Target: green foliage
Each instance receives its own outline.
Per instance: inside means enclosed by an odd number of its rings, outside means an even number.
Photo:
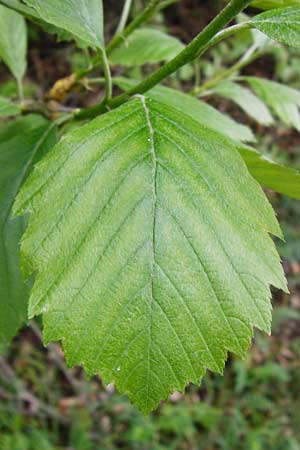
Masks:
[[[147,95],[151,98],[155,99],[175,108],[196,120],[203,126],[212,129],[233,139],[248,142],[252,142],[256,140],[250,128],[244,125],[238,123],[226,115],[220,112],[208,104],[191,96],[171,88],[159,85],[149,91]],[[122,77],[118,77],[114,79],[115,84],[122,88],[125,91],[136,85],[138,82]]]
[[[253,149],[245,147],[240,148],[240,152],[244,160],[251,175],[262,185],[275,191],[296,199],[300,199],[300,174],[299,170],[283,166],[263,156],[258,152]]]
[[[115,64],[119,64],[127,66],[133,66],[142,65],[146,63],[154,63],[171,59],[184,48],[183,44],[177,39],[159,30],[147,28],[140,28],[134,32],[131,36],[122,43],[122,45],[113,51],[110,56],[110,60]]]
[[[255,77],[244,77],[243,79],[249,83],[256,93],[273,111],[286,125],[291,126],[300,131],[300,115],[299,111],[300,105],[300,92],[288,86],[283,85],[279,83],[261,78]]]
[[[1,238],[0,259],[0,303],[1,307],[0,324],[0,346],[6,345],[14,335],[19,327],[26,319],[26,314],[29,292],[28,283],[24,283],[19,267],[19,242],[26,226],[26,219],[21,217],[17,218],[12,217],[12,207],[16,194],[26,178],[32,166],[45,152],[49,148],[55,144],[55,135],[53,131],[53,125],[37,116],[32,115],[0,127],[0,208],[1,212],[0,217]]]
[[[282,8],[264,12],[253,18],[251,23],[259,30],[265,34],[270,38],[287,45],[293,46],[299,48],[300,44],[299,36],[300,30],[300,4],[299,6]]]
[[[8,99],[0,96],[0,117],[4,117],[18,115],[20,112],[20,107],[12,102]]]
[[[23,17],[17,13],[1,5],[0,6],[0,57],[7,66],[18,81],[19,82],[21,81],[26,71],[27,33],[25,21]]]
[[[104,44],[103,37],[103,13],[102,0],[64,0],[63,2],[60,0],[47,0],[47,2],[40,0],[25,0],[25,3],[36,11],[41,20],[55,26],[55,28],[60,28],[72,34],[81,41],[94,48],[96,47],[102,49]]]
[[[273,119],[266,105],[256,96],[249,90],[234,82],[228,80],[220,83],[211,90],[211,92],[228,99],[236,103],[237,105],[258,122],[263,125],[268,126],[273,123]]]
[[[170,3],[151,0],[143,10],[140,2],[125,1],[119,22],[104,27],[106,36],[116,30],[105,48],[102,0],[0,0],[0,56],[16,78],[20,102],[15,104],[16,86],[0,86],[0,115],[7,121],[0,128],[1,290],[0,344],[4,346],[26,319],[41,314],[44,322],[44,341],[62,340],[68,364],[83,364],[89,374],[100,373],[106,383],[114,381],[120,392],[126,392],[145,414],[176,390],[182,391],[188,382],[198,383],[207,369],[221,373],[229,351],[244,357],[256,327],[270,333],[271,323],[270,285],[287,290],[282,267],[270,234],[283,238],[274,213],[259,184],[295,198],[300,198],[300,171],[270,160],[241,142],[257,142],[240,108],[263,126],[274,125],[270,110],[286,124],[300,130],[300,93],[294,89],[262,78],[234,76],[257,58],[282,46],[272,40],[299,47],[300,7],[279,8],[259,15],[226,29],[250,2],[246,0],[233,0],[187,45],[157,28],[164,29],[161,11]],[[85,51],[80,54],[82,63],[70,75],[58,80],[41,79],[48,92],[42,92],[39,86],[23,89],[22,80],[26,67],[26,23],[19,13],[63,40],[74,39]],[[204,428],[218,425],[220,413],[212,408],[198,405],[180,413],[180,420],[166,412],[164,430],[172,432],[173,423],[185,422],[184,439],[188,439],[195,423]],[[279,368],[271,365],[260,370],[261,381],[269,380],[273,371],[280,382],[289,382]],[[87,105],[82,92],[100,84],[93,104],[79,110],[78,105]],[[196,97],[213,93],[219,110]],[[29,215],[29,225],[22,239],[21,265],[26,281],[21,277],[19,245]],[[237,121],[223,113],[235,107],[227,99],[237,104]],[[263,412],[271,405],[267,399],[261,402],[252,398]],[[63,124],[60,141],[56,146],[56,127]],[[35,446],[20,435],[19,446]],[[13,217],[11,211],[16,196],[15,210],[25,218]],[[32,26],[29,35],[38,40],[39,33]],[[100,66],[98,79],[87,76]],[[250,449],[255,441],[255,433],[246,442]],[[19,114],[24,116],[9,122],[7,117]],[[143,26],[153,15],[157,16],[148,27]],[[52,150],[31,170],[37,161],[53,146]],[[26,318],[29,287],[32,283],[32,289]],[[208,62],[201,56],[211,49]],[[232,35],[243,30],[239,41]],[[118,95],[114,84],[125,92]],[[66,58],[72,60],[71,45]],[[40,111],[45,117],[28,114]],[[73,88],[72,100],[65,99]],[[235,63],[230,61],[231,47]],[[161,85],[168,79],[169,87]]]
[[[167,398],[174,389],[183,390],[188,380],[197,383],[207,368],[221,373],[228,350],[244,356],[252,335],[252,325],[270,332],[270,284],[287,289],[279,259],[268,232],[281,236],[273,211],[257,185],[248,174],[233,142],[200,126],[189,117],[157,102],[140,97],[70,134],[38,165],[18,196],[15,209],[20,213],[31,212],[29,226],[22,240],[22,249],[28,272],[39,270],[30,298],[29,316],[43,313],[45,341],[62,339],[69,364],[83,363],[89,374],[99,373],[107,383],[114,380],[120,392],[126,392],[145,414],[156,407],[161,398]]]
[[[192,97],[170,88],[162,86],[158,86],[147,93],[152,98],[161,101],[196,120],[203,126],[207,127],[237,140],[249,140],[248,128],[236,123],[207,104]],[[251,148],[240,145],[238,148],[252,176],[261,184],[283,194],[296,198],[300,198],[300,184],[299,171],[289,168],[283,166],[263,157],[260,153]],[[246,93],[246,98],[253,96],[252,102],[255,102],[254,106],[250,104],[248,108],[252,108],[253,114],[259,114],[259,110],[255,109],[255,105],[261,107],[262,111],[266,111],[264,118],[271,117],[269,112],[261,101],[248,90],[245,89]],[[245,98],[242,94],[240,100],[237,94],[241,89],[243,94],[244,88],[236,84],[232,87],[233,83],[228,81],[228,86],[225,85],[226,97],[233,91],[236,95],[236,101],[243,104],[246,109]],[[116,84],[125,90],[135,85],[135,81],[119,77],[114,80]],[[223,88],[224,83],[220,84],[212,91],[217,92],[225,92]],[[233,94],[230,99],[234,100]]]

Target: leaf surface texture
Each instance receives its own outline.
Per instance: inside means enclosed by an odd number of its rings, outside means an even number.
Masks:
[[[299,37],[300,31],[300,5],[298,6],[292,6],[270,10],[262,13],[252,19],[253,26],[265,34],[270,38],[287,45],[298,48],[300,47],[300,41]]]
[[[147,96],[162,102],[181,111],[186,115],[190,116],[195,120],[199,121],[202,126],[212,129],[234,139],[249,142],[255,141],[255,138],[250,128],[235,121],[225,114],[222,113],[210,105],[189,95],[165,86],[156,86],[147,93]],[[127,90],[133,87],[137,84],[137,81],[122,77],[115,77],[114,82],[122,89]]]
[[[34,9],[42,20],[55,26],[71,33],[77,38],[92,47],[103,48],[104,44],[103,39],[103,11],[102,0],[30,0],[25,0],[26,4]]]
[[[45,342],[62,339],[67,360],[70,365],[82,363],[90,375],[99,373],[106,383],[114,381],[120,392],[126,392],[144,413],[148,413],[175,390],[182,391],[188,382],[198,383],[207,368],[221,373],[229,350],[243,356],[250,343],[254,326],[269,332],[271,319],[270,284],[286,290],[286,283],[278,255],[269,234],[281,235],[274,213],[258,184],[251,177],[234,143],[172,108],[154,100],[139,96],[123,106],[94,120],[66,136],[36,167],[17,198],[15,209],[18,213],[31,213],[29,226],[22,240],[22,253],[28,271],[38,271],[30,300],[30,316],[43,313]]]

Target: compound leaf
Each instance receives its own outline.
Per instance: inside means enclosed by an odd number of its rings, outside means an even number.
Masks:
[[[119,64],[127,66],[131,66],[142,65],[146,63],[154,63],[168,60],[172,58],[184,48],[184,45],[176,38],[156,29],[142,28],[137,30],[124,41],[121,46],[113,51],[110,56],[110,60],[115,64]]]
[[[251,22],[254,27],[264,33],[270,38],[287,45],[294,47],[300,48],[300,5],[298,6],[294,6],[276,9],[264,12],[253,18]]]
[[[41,20],[54,26],[54,30],[61,28],[70,33],[80,41],[94,48],[98,48],[102,49],[104,47],[103,28],[103,9],[102,0],[46,0],[24,0],[26,4],[34,9]]]
[[[100,373],[106,383],[114,381],[120,392],[126,392],[145,414],[156,407],[161,399],[166,399],[174,389],[182,391],[188,382],[198,383],[206,368],[222,373],[228,350],[243,356],[250,343],[254,326],[269,332],[271,319],[270,284],[286,290],[286,283],[279,257],[269,233],[282,235],[274,214],[260,187],[249,174],[233,141],[203,127],[189,116],[156,101],[139,96],[121,107],[94,120],[67,135],[36,167],[17,198],[15,212],[31,214],[29,226],[22,240],[22,254],[28,270],[38,272],[31,295],[29,309],[30,316],[43,313],[45,341],[62,339],[67,360],[70,365],[82,363],[89,374]]]
[[[26,221],[24,217],[13,218],[11,212],[15,197],[20,187],[27,176],[34,162],[38,160],[55,141],[55,134],[47,121],[38,116],[30,115],[7,124],[0,126],[0,225],[0,303],[1,307],[0,322],[0,347],[5,346],[15,334],[17,330],[25,320],[29,294],[28,284],[24,283],[19,267],[19,242],[25,229]]]
[[[7,66],[18,81],[20,83],[25,73],[26,69],[27,37],[27,30],[25,21],[23,17],[14,11],[5,7],[0,4],[0,57]]]

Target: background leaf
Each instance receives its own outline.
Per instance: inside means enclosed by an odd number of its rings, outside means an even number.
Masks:
[[[29,292],[28,285],[23,282],[19,266],[19,242],[26,226],[26,219],[22,217],[13,218],[11,212],[15,197],[20,187],[26,178],[32,166],[55,142],[55,135],[52,124],[38,116],[30,115],[25,119],[21,118],[16,121],[0,126],[0,230],[0,305],[1,309],[0,320],[0,348],[7,344],[14,335],[21,324],[25,321]]]
[[[0,57],[7,66],[18,81],[20,83],[25,73],[26,69],[27,37],[27,32],[25,20],[22,16],[12,10],[0,5]]]
[[[102,0],[46,0],[24,0],[27,5],[33,8],[42,20],[66,31],[69,32],[81,41],[94,48],[97,47],[102,49],[104,45],[103,30],[103,11]]]
[[[268,159],[255,150],[250,148],[245,147],[240,149],[241,154],[246,163],[248,169],[251,174],[260,184],[273,190],[276,192],[283,194],[296,199],[300,199],[300,174],[299,170],[287,167],[272,161],[273,160]]]
[[[23,255],[32,271],[39,270],[30,299],[29,316],[43,313],[45,341],[62,339],[67,360],[70,365],[82,363],[90,375],[99,372],[106,383],[113,381],[121,392],[126,392],[145,414],[153,409],[175,389],[182,391],[189,380],[197,384],[207,368],[222,372],[228,350],[243,356],[251,341],[253,325],[269,332],[271,319],[270,284],[286,289],[286,284],[279,258],[268,232],[281,235],[273,210],[259,186],[249,174],[234,143],[218,133],[205,128],[185,114],[151,99],[139,96],[121,107],[94,120],[67,135],[36,167],[17,198],[15,210],[22,213],[31,212],[29,226],[22,240]]]
[[[210,91],[234,102],[244,111],[251,117],[261,124],[267,126],[271,125],[273,123],[273,119],[266,105],[256,96],[249,90],[238,84],[228,80],[227,80],[220,83]]]
[[[176,38],[156,29],[144,28],[140,28],[127,38],[121,46],[117,48],[111,53],[109,58],[112,63],[128,66],[142,65],[146,63],[154,63],[168,60],[172,58],[184,48],[184,45]]]
[[[21,111],[19,106],[11,102],[10,100],[5,97],[0,96],[0,117],[14,116],[15,115],[19,114],[20,112]]]
[[[294,47],[300,48],[300,5],[295,7],[289,7],[276,9],[262,13],[254,17],[251,22],[253,26],[265,34],[270,38],[287,45]]]
[[[300,131],[300,116],[299,112],[300,104],[300,92],[288,86],[272,81],[256,77],[243,77],[243,80],[247,81],[257,94],[287,126],[291,126]]]

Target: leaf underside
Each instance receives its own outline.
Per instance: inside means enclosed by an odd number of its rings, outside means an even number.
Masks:
[[[271,316],[270,284],[286,290],[286,283],[278,255],[268,233],[281,234],[273,211],[259,186],[249,174],[233,142],[214,132],[204,128],[190,118],[154,100],[139,96],[118,109],[96,119],[65,137],[43,161],[38,164],[17,198],[15,208],[18,213],[31,212],[30,224],[22,240],[23,263],[27,272],[38,271],[30,300],[30,316],[43,313],[45,342],[62,339],[68,365],[82,363],[89,374],[100,373],[106,384],[114,381],[120,393],[126,392],[144,413],[148,413],[175,390],[182,391],[188,382],[198,383],[207,368],[222,373],[228,350],[243,356],[250,343],[253,325],[269,333]]]

